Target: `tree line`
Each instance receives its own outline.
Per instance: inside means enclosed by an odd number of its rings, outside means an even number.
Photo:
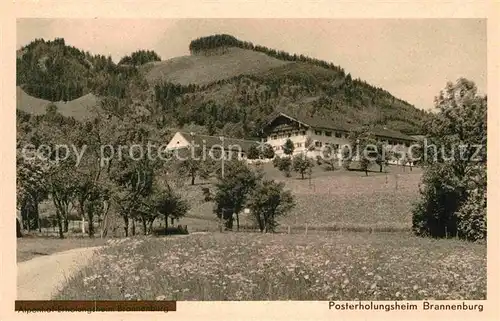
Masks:
[[[136,66],[147,62],[160,60],[159,56],[153,51],[147,50],[140,50],[122,58],[119,64],[115,64],[110,56],[94,55],[71,46],[66,45],[64,39],[57,38],[53,41],[46,41],[42,39],[37,39],[20,49],[16,61],[16,84],[21,87],[29,94],[35,97],[52,101],[68,101],[76,99],[88,93],[92,93],[98,96],[108,96],[125,97],[125,91],[129,83],[135,81],[140,77]]]
[[[308,57],[304,55],[290,54],[284,51],[277,50],[268,48],[264,46],[256,45],[250,42],[239,40],[233,36],[226,34],[217,34],[208,36],[195,39],[190,42],[189,49],[192,54],[198,54],[208,50],[226,47],[236,47],[264,53],[270,56],[281,60],[297,62],[302,62],[311,64],[328,69],[330,69],[340,73],[345,74],[343,69],[333,64],[317,59]]]
[[[119,62],[118,65],[126,64],[130,65],[139,66],[149,62],[160,61],[161,61],[161,57],[154,51],[150,50],[138,50],[129,55],[124,56]]]

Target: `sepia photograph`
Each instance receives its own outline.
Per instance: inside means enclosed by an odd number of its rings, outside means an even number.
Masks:
[[[218,301],[328,301],[330,310],[348,309],[341,302],[354,301],[360,310],[426,310],[483,311],[482,301],[487,300],[487,19],[270,19],[22,18],[16,19],[16,240],[17,300]]]

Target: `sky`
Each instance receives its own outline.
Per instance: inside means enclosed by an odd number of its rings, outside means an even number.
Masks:
[[[33,19],[17,19],[17,49],[37,38],[48,40],[64,38],[67,44],[95,54],[111,55],[116,63],[125,55],[140,49],[155,50],[164,60],[189,54],[188,46],[191,40],[204,36],[221,33],[230,34],[241,40],[291,53],[302,54],[330,62],[341,67],[354,78],[360,78],[377,87],[381,87],[421,109],[432,110],[434,98],[448,81],[455,82],[460,76],[475,81],[480,93],[486,93],[487,67],[486,19],[480,19]]]

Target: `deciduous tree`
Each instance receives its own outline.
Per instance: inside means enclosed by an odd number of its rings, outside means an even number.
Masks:
[[[255,171],[249,168],[244,162],[235,160],[227,163],[224,177],[219,177],[219,179],[215,186],[216,188],[214,199],[215,204],[214,211],[218,218],[222,219],[225,223],[226,229],[232,229],[233,225],[233,214],[236,214],[237,223],[237,227],[239,230],[239,213],[242,211],[248,196],[262,178],[263,177],[263,173],[259,171]]]
[[[461,78],[454,84],[449,82],[443,91],[436,97],[435,102],[437,112],[427,125],[427,131],[426,136],[428,149],[424,151],[425,172],[423,178],[423,187],[421,191],[421,198],[413,210],[413,231],[418,235],[429,235],[435,237],[457,236],[467,239],[481,239],[486,237],[486,154],[487,132],[487,98],[477,94],[477,87],[472,81]]]
[[[292,164],[293,170],[300,174],[302,179],[306,178],[305,177],[304,175],[310,171],[314,166],[314,162],[303,153],[302,154],[296,155],[292,160]]]
[[[273,180],[264,180],[256,185],[247,203],[256,222],[261,232],[274,232],[277,225],[277,218],[286,214],[293,208],[295,204],[293,196],[290,191],[284,190],[284,182],[276,182]]]
[[[289,139],[288,138],[285,142],[285,144],[283,146],[283,151],[285,155],[291,156],[293,153],[295,149],[294,143]]]

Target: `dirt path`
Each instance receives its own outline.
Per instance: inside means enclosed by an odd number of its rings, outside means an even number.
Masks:
[[[90,247],[86,248],[79,248],[57,253],[51,255],[38,257],[17,264],[17,300],[50,300],[54,294],[58,292],[65,283],[67,279],[73,275],[80,269],[84,267],[90,260],[95,251],[102,247]]]

